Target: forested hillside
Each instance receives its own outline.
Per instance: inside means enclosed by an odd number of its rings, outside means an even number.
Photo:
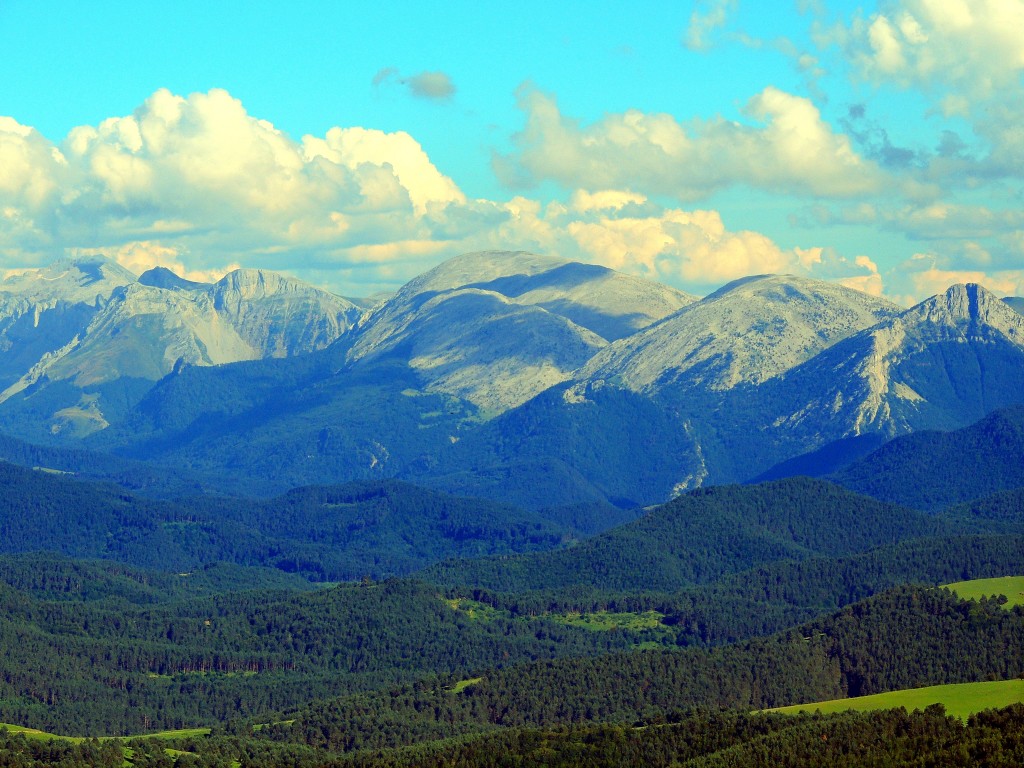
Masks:
[[[1010,678],[1024,673],[1024,657],[1008,650],[1024,647],[1024,611],[1006,611],[994,602],[966,603],[945,591],[901,588],[854,605],[828,617],[772,637],[712,650],[662,650],[613,654],[589,659],[558,659],[489,672],[456,692],[441,687],[409,686],[390,692],[344,698],[297,713],[294,724],[269,726],[257,732],[261,738],[293,740],[331,750],[394,747],[501,727],[542,726],[550,723],[633,722],[660,712],[695,706],[761,708],[941,683]]]
[[[830,479],[850,489],[883,500],[925,510],[936,510],[957,503],[1024,486],[1024,407],[1018,406],[995,411],[980,421],[962,429],[949,432],[921,432],[897,438],[862,459],[831,475]]]
[[[781,560],[848,555],[910,538],[986,531],[986,520],[930,516],[852,493],[830,482],[793,478],[752,486],[724,486],[695,490],[649,512],[642,518],[567,549],[517,558],[502,557],[441,564],[424,571],[427,578],[506,591],[568,587],[577,583],[611,589],[649,589],[672,590],[690,584],[710,582],[726,574]]]
[[[454,497],[395,481],[352,483],[345,486],[296,489],[281,497],[265,500],[205,496],[158,501],[126,492],[116,486],[83,482],[64,475],[30,470],[0,462],[0,523],[4,532],[0,554],[46,550],[76,557],[107,558],[141,566],[178,572],[221,561],[281,569],[317,580],[347,580],[405,574],[446,557],[551,549],[574,532],[537,514],[499,503]]]

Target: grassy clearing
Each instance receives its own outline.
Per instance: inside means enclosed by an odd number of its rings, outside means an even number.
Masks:
[[[661,628],[664,615],[655,611],[649,611],[641,613],[599,611],[594,613],[571,613],[563,615],[549,615],[552,620],[568,625],[596,631],[606,631],[616,629],[641,631],[657,629]]]
[[[139,737],[125,737],[128,738],[145,738],[168,739],[173,739],[195,737],[205,737],[210,735],[211,731],[210,727],[202,727],[198,728],[190,728],[164,731],[155,733],[145,734]]]
[[[1024,678],[1014,680],[945,685],[898,691],[855,698],[843,699],[776,708],[768,711],[790,714],[819,711],[826,713],[842,712],[847,710],[868,711],[903,707],[910,711],[938,703],[944,705],[948,714],[963,719],[985,709],[1004,707],[1014,703],[1024,703]]]
[[[1024,605],[1024,576],[1008,576],[1005,577],[982,579],[952,583],[942,586],[957,593],[961,598],[978,600],[983,597],[990,597],[998,595],[1005,595],[1008,600],[1004,607],[1009,608],[1019,605]]]
[[[208,726],[199,728],[191,728],[117,737],[104,736],[96,737],[100,740],[120,739],[125,740],[138,738],[175,739],[193,737],[205,737],[210,735],[211,730]],[[91,737],[66,736],[50,733],[39,730],[11,724],[0,723],[0,729],[5,729],[11,734],[21,734],[29,738],[43,740],[60,740],[78,743]]]
[[[477,677],[475,678],[467,679],[456,682],[453,686],[445,689],[449,693],[456,694],[460,693],[473,685],[477,684],[482,681],[483,677]]]
[[[0,723],[0,728],[8,731],[11,735],[20,734],[30,739],[45,741],[55,740],[55,739],[77,743],[83,741],[84,737],[77,737],[63,736],[12,724]]]
[[[545,619],[569,626],[596,631],[606,631],[614,629],[640,631],[647,631],[663,628],[662,621],[665,615],[655,611],[649,611],[641,613],[598,611],[593,613],[571,612],[563,614],[547,613],[519,617],[524,621]],[[496,609],[489,605],[466,598],[445,599],[446,604],[454,610],[462,612],[472,619],[487,621],[500,618],[511,619],[511,614],[507,611]]]

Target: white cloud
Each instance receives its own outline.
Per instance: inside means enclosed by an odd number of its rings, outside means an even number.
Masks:
[[[603,217],[594,221],[571,221],[566,228],[582,251],[591,255],[594,260],[620,270],[643,273],[651,277],[678,283],[715,285],[749,274],[790,271],[800,262],[795,252],[785,252],[764,235],[750,231],[728,232],[718,212],[669,210],[658,216],[610,218]]]
[[[992,273],[975,270],[948,270],[932,266],[926,269],[912,273],[910,279],[915,296],[918,301],[945,291],[949,286],[959,283],[977,283],[1000,296],[1012,295],[1017,296],[1024,295],[1024,270],[1010,270]]]
[[[67,162],[62,154],[34,129],[20,124],[8,117],[0,117],[0,201],[18,200],[29,208],[36,208],[44,204],[51,195],[57,191]]]
[[[644,204],[647,199],[642,195],[630,191],[614,190],[602,190],[595,192],[591,192],[584,190],[577,190],[571,196],[569,207],[574,211],[582,213],[597,210],[619,210],[628,205]]]
[[[883,280],[874,261],[863,255],[858,255],[854,261],[855,265],[867,271],[867,274],[853,275],[840,278],[836,281],[846,286],[875,296],[881,296],[883,292]]]
[[[467,200],[453,181],[437,169],[412,135],[341,126],[297,141],[247,111],[224,90],[182,97],[161,89],[131,114],[74,129],[59,147],[9,117],[0,119],[0,270],[39,265],[67,252],[104,252],[138,273],[159,263],[190,279],[213,279],[236,265],[282,269],[348,295],[360,295],[403,282],[447,256],[478,249],[524,249],[605,265],[700,292],[751,273],[790,272],[838,280],[875,293],[896,284],[907,295],[915,290],[906,275],[892,275],[866,257],[848,261],[822,245],[783,247],[762,232],[728,228],[720,212],[660,205],[655,195],[689,199],[735,183],[839,197],[873,189],[885,179],[879,170],[853,153],[846,138],[831,131],[810,101],[768,87],[747,105],[751,126],[719,120],[683,125],[670,116],[627,112],[584,128],[560,114],[552,98],[528,89],[520,94],[529,119],[515,156],[497,160],[528,181],[556,180],[567,186],[563,200],[545,203],[521,195],[505,201]],[[917,237],[933,236],[949,257],[937,269],[1009,270],[1024,248],[1022,213],[940,203],[899,207],[860,202],[836,213],[822,206],[811,212],[818,224],[851,223],[897,229]],[[958,237],[978,246],[949,246]]]
[[[476,215],[488,224],[465,229],[451,244],[451,253],[468,250],[520,248],[607,266],[621,271],[663,281],[701,294],[739,277],[765,273],[795,273],[831,279],[850,278],[861,275],[867,268],[863,262],[851,264],[822,247],[784,249],[760,232],[728,230],[719,211],[662,208],[635,192],[618,190],[576,190],[567,205],[556,203],[545,205],[521,197],[504,204],[475,201]],[[869,275],[867,288],[875,292],[881,291],[881,277]]]
[[[1001,88],[1017,86],[1024,62],[1024,2],[1017,0],[891,0],[881,3],[878,12],[867,18],[859,15],[831,29],[821,42],[838,42],[862,75],[872,80],[910,86],[954,88],[973,98],[986,98]],[[947,108],[955,109],[960,100],[947,102]]]
[[[354,127],[330,129],[324,136],[294,140],[268,122],[249,115],[240,102],[221,89],[183,97],[160,89],[132,114],[73,129],[59,149],[35,131],[9,118],[0,118],[0,242],[8,268],[41,262],[73,249],[101,249],[142,267],[173,253],[180,259],[167,266],[205,273],[245,259],[266,267],[298,256],[309,266],[358,261],[368,245],[433,237],[423,223],[427,210],[465,201],[453,181],[439,172],[412,136]]]
[[[418,143],[406,132],[389,133],[357,127],[344,129],[336,127],[329,130],[323,139],[307,136],[303,140],[303,153],[305,161],[313,163],[317,158],[324,158],[353,172],[366,171],[368,166],[389,169],[418,211],[423,212],[432,203],[462,202],[466,199],[453,181],[439,172]],[[402,194],[398,187],[378,191],[377,207],[389,207],[401,202],[392,196]],[[366,185],[369,190],[390,186],[378,178],[378,183]]]
[[[494,158],[495,171],[509,186],[529,186],[550,179],[570,188],[629,188],[650,195],[669,195],[682,200],[698,199],[724,187],[744,184],[780,192],[798,192],[830,197],[850,197],[881,190],[886,177],[875,164],[857,155],[848,138],[833,131],[810,100],[769,87],[749,101],[744,112],[757,124],[749,125],[718,119],[684,125],[668,114],[648,114],[633,110],[609,116],[586,128],[560,113],[554,98],[531,87],[523,87],[518,93],[519,105],[526,115],[526,127],[514,137],[516,152]]]

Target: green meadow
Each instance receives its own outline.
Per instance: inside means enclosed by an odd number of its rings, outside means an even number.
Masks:
[[[1005,595],[1008,601],[1005,607],[1010,608],[1020,605],[1024,605],[1024,576],[1008,576],[1004,577],[981,579],[952,583],[944,586],[958,594],[961,598],[978,600],[983,597],[990,597],[998,595]]]
[[[854,698],[841,699],[776,708],[768,711],[790,714],[819,711],[826,714],[850,710],[863,711],[890,709],[902,707],[908,710],[923,709],[934,704],[942,704],[949,715],[965,720],[970,715],[986,709],[1004,707],[1016,703],[1024,703],[1024,678],[1004,681],[990,681],[974,683],[944,685],[904,690]]]

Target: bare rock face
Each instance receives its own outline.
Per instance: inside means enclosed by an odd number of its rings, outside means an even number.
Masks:
[[[27,372],[44,356],[62,348],[74,339],[110,299],[115,290],[135,281],[135,276],[115,263],[101,256],[60,260],[45,268],[25,271],[8,277],[0,283],[0,389],[10,385]]]
[[[290,278],[262,270],[236,270],[213,285],[185,280],[159,267],[138,278],[107,259],[93,258],[84,261],[58,262],[51,267],[4,281],[0,302],[0,334],[7,333],[13,354],[9,356],[0,403],[31,388],[64,381],[83,391],[80,400],[59,411],[88,416],[79,432],[106,426],[103,397],[86,390],[121,380],[156,381],[182,365],[210,366],[269,357],[286,357],[322,349],[350,330],[363,311],[349,301]],[[33,312],[32,332],[23,328]],[[29,343],[14,347],[20,337],[28,337]],[[20,369],[9,363],[17,359]]]
[[[335,341],[352,328],[363,312],[350,301],[279,274],[262,270],[242,269],[229,273],[208,290],[215,308],[260,357],[286,357],[322,349]]]
[[[850,436],[872,431],[895,435],[926,428],[955,428],[976,420],[992,409],[1020,401],[1020,375],[1024,368],[1024,318],[987,290],[975,284],[960,284],[911,308],[887,321],[854,335],[828,349],[786,377],[800,408],[778,416],[777,424],[784,428],[813,427],[830,438]]]
[[[653,393],[675,386],[728,390],[742,383],[757,385],[787,371],[847,336],[897,314],[901,308],[889,302],[833,283],[789,276],[767,275],[737,280],[702,300],[691,304],[633,336],[610,345],[595,356],[579,374],[585,380],[606,380],[636,392]]]
[[[622,275],[608,269],[519,252],[483,252],[454,257],[410,282],[366,319],[350,354],[353,362],[399,355],[422,374],[427,390],[458,395],[494,413],[516,406],[568,378],[612,338],[627,335],[692,301],[691,297],[661,285]]]

